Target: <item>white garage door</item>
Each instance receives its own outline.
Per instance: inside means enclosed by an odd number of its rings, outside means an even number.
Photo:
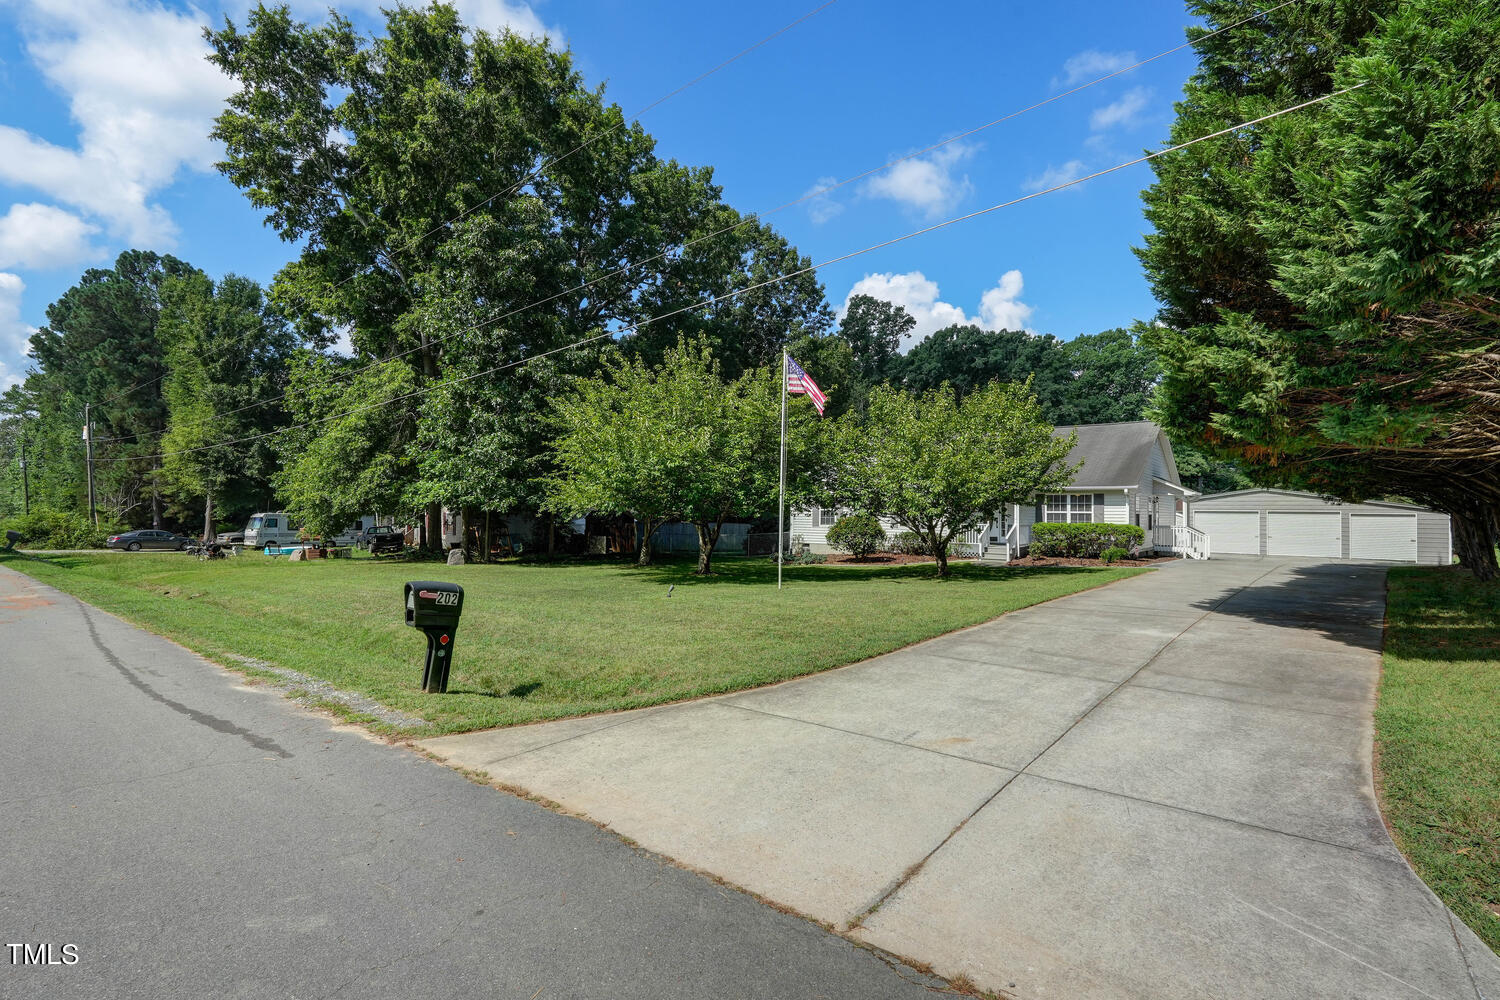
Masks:
[[[1194,511],[1192,517],[1193,526],[1208,536],[1210,552],[1217,554],[1260,554],[1259,513],[1254,511]]]
[[[1267,516],[1267,553],[1271,555],[1325,557],[1337,558],[1342,556],[1341,532],[1341,515],[1335,512],[1282,512],[1270,511]]]
[[[1350,514],[1350,558],[1388,561],[1411,562],[1417,561],[1417,517],[1410,514]]]

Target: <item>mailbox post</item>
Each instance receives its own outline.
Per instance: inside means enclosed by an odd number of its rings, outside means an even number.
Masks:
[[[463,589],[459,585],[433,581],[413,581],[405,584],[405,620],[407,625],[421,629],[427,636],[427,651],[421,687],[428,693],[446,693],[454,646],[454,638],[462,609]]]

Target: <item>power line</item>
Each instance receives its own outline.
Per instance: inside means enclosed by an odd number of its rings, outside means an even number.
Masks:
[[[784,34],[833,4],[838,0],[826,0],[813,9],[702,73],[628,116],[624,116],[614,125],[557,156],[544,161],[516,182],[394,249],[385,251],[386,257],[405,252],[433,235],[503,197],[507,197],[538,177],[549,167],[614,133],[627,124]],[[367,269],[361,267],[352,274],[329,287],[328,292],[335,291]]]
[[[94,405],[101,406],[127,395],[137,390],[161,381],[172,373],[168,371],[150,380],[139,383],[94,403]]]
[[[330,381],[353,377],[368,370],[468,334],[653,263],[667,259],[675,253],[680,257],[689,248],[846,186],[864,178],[1061,100],[1165,57],[1195,46],[1212,37],[1273,13],[1301,0],[1283,0],[1283,2],[1122,68],[913,152],[814,190],[774,208],[745,216],[733,224],[687,241],[680,246],[623,266],[580,284],[505,312],[498,312],[469,326],[433,339],[427,343],[374,360],[358,368],[330,375]],[[213,419],[218,419],[283,400],[287,392],[193,422],[190,426],[196,426]],[[820,7],[778,32],[783,32],[818,12]],[[140,435],[127,435],[117,438],[99,440],[122,440]],[[751,48],[763,45],[775,35],[771,35]],[[663,97],[644,111],[667,99]],[[668,97],[686,88],[689,83]]]
[[[679,308],[618,330],[608,331],[525,358],[501,364],[483,371],[433,384],[375,403],[366,404],[323,417],[250,436],[172,452],[107,460],[126,461],[186,454],[259,440],[293,430],[310,427],[371,409],[380,408],[522,365],[602,340],[638,330],[645,326],[708,306],[930,233],[987,215],[1160,157],[1203,142],[1239,131],[1349,93],[1366,85],[1366,81],[1280,110],[1137,157],[1074,179],[947,220],[703,301]]]

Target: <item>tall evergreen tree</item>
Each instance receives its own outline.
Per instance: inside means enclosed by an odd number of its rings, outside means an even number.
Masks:
[[[1261,481],[1293,485],[1353,500],[1393,493],[1426,502],[1453,515],[1457,551],[1482,579],[1496,579],[1495,546],[1500,537],[1500,377],[1493,346],[1500,341],[1500,205],[1493,192],[1500,171],[1500,8],[1474,0],[1414,0],[1404,4],[1299,3],[1268,17],[1270,27],[1248,35],[1249,25],[1212,42],[1179,107],[1173,142],[1338,89],[1360,88],[1318,106],[1154,161],[1159,180],[1146,194],[1147,214],[1156,230],[1139,253],[1163,306],[1162,324],[1148,334],[1165,370],[1156,408],[1169,429],[1241,463]],[[1212,26],[1242,16],[1237,4],[1195,4]]]

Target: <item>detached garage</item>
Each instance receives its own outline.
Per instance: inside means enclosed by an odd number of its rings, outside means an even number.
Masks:
[[[1253,489],[1196,497],[1189,502],[1188,524],[1208,535],[1210,551],[1215,555],[1240,554],[1401,562],[1444,565],[1452,562],[1451,530],[1448,516],[1415,505],[1377,501],[1358,504],[1331,502],[1314,494],[1268,489]]]

